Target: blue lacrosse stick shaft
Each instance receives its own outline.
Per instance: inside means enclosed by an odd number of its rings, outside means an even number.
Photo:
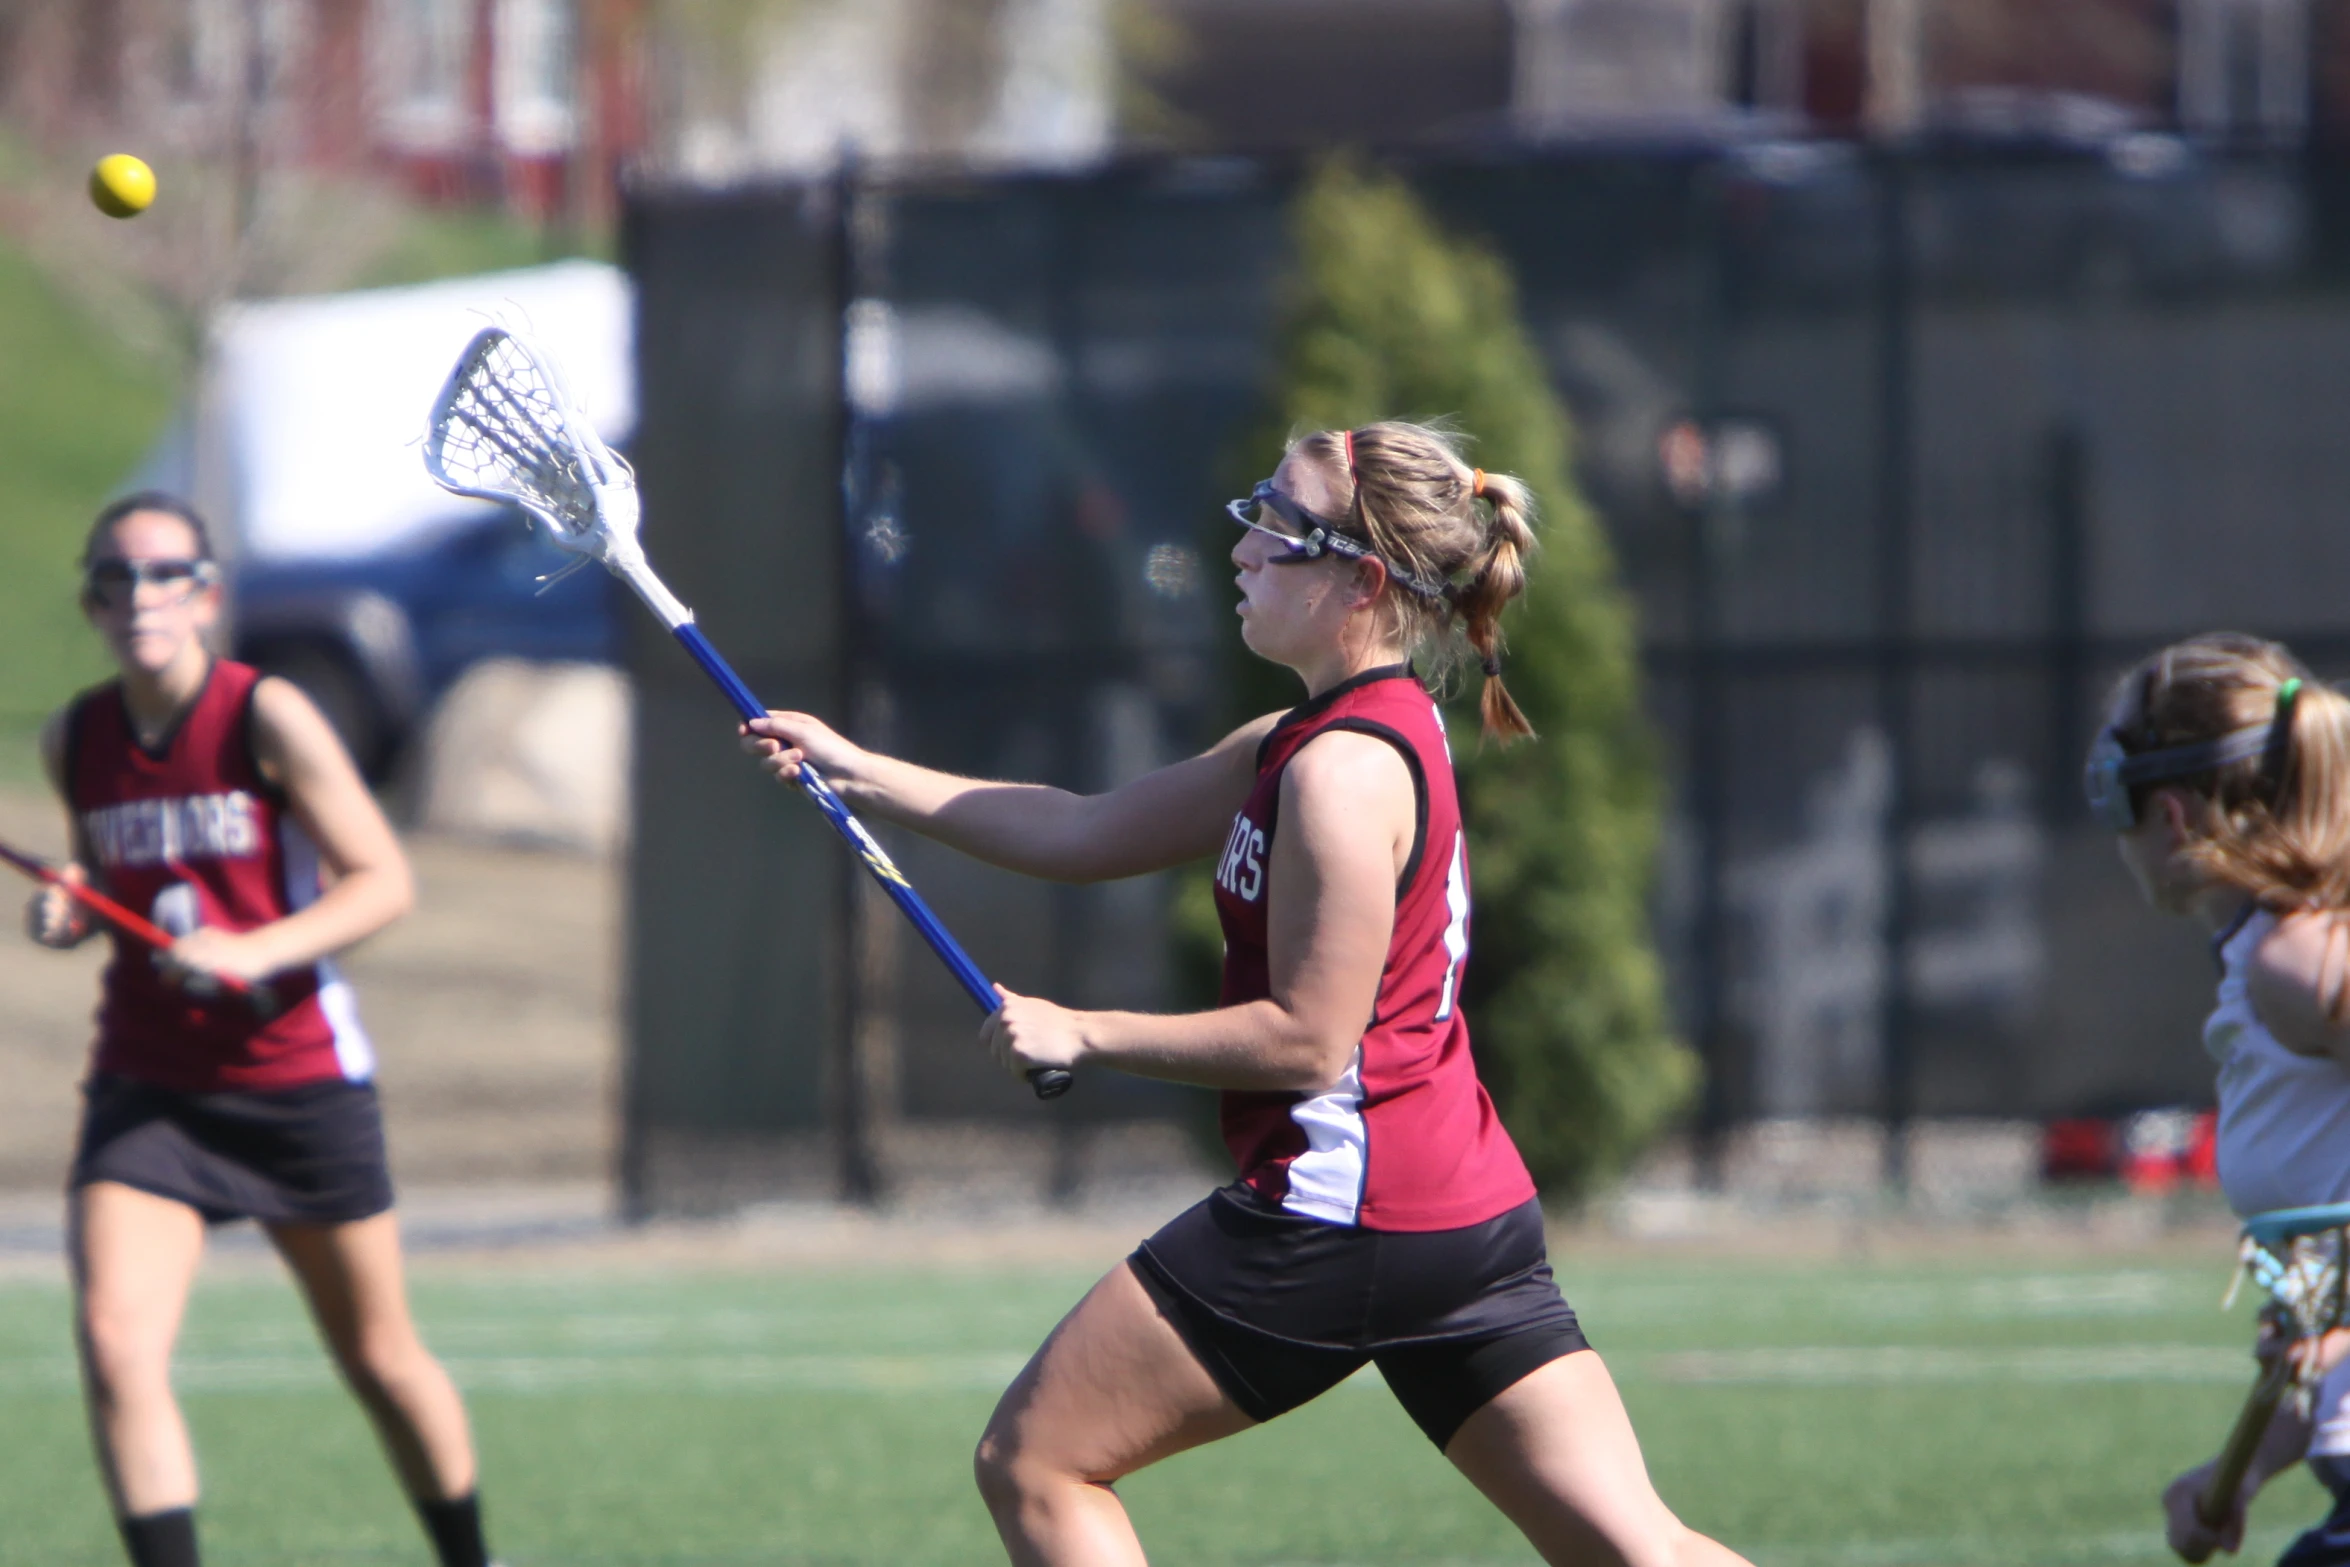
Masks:
[[[991,983],[815,768],[803,762],[798,779],[803,789],[958,980],[983,1013],[994,1013],[1001,1003]],[[766,708],[691,620],[673,627],[673,635],[719,687],[746,721],[765,716]],[[1038,1099],[1056,1098],[1073,1086],[1072,1074],[1062,1068],[1037,1068],[1026,1075]]]

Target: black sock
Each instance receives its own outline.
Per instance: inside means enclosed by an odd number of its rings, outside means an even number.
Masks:
[[[417,1501],[415,1505],[436,1552],[442,1567],[488,1567],[489,1560],[481,1522],[478,1493],[447,1501]]]
[[[193,1508],[182,1507],[136,1517],[119,1517],[118,1524],[132,1567],[200,1567]]]

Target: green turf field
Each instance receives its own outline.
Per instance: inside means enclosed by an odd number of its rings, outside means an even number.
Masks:
[[[1619,1375],[1663,1492],[1685,1517],[1772,1567],[2022,1567],[2164,1562],[2152,1499],[2164,1479],[2217,1440],[2245,1381],[2248,1313],[2218,1314],[2223,1261],[2211,1265],[1723,1264],[1619,1260],[1562,1271]],[[512,1564],[957,1564],[1000,1559],[968,1478],[968,1450],[998,1388],[1087,1279],[1072,1273],[897,1272],[705,1277],[495,1275],[429,1272],[417,1289],[429,1336],[468,1391],[481,1435],[495,1538]],[[1360,1379],[1286,1420],[1134,1478],[1121,1487],[1158,1564],[1498,1564],[1534,1560],[1404,1420],[1375,1379]],[[202,1287],[184,1342],[180,1377],[206,1472],[208,1559],[224,1565],[426,1562],[423,1548],[353,1407],[332,1386],[298,1307],[274,1280],[228,1277]],[[83,1448],[58,1287],[0,1285],[0,1561],[95,1567],[118,1560]],[[2271,1488],[2247,1560],[2269,1559],[2321,1507],[2317,1488],[2298,1475]]]

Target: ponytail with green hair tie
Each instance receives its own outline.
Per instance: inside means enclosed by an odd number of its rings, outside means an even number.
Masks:
[[[2263,748],[2261,767],[2264,774],[2281,787],[2284,779],[2285,765],[2291,749],[2294,704],[2305,682],[2299,677],[2288,677],[2278,685],[2268,738]]]

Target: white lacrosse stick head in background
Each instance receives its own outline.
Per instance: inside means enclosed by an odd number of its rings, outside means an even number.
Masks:
[[[423,456],[432,479],[454,493],[520,508],[562,549],[603,564],[629,582],[672,626],[690,617],[647,570],[637,535],[641,508],[632,469],[603,443],[569,395],[552,358],[504,327],[491,325],[474,334],[433,404]]]

